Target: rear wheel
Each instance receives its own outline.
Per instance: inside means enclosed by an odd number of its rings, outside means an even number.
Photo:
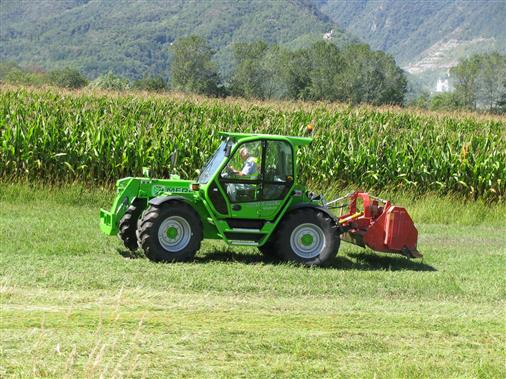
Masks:
[[[135,199],[129,207],[122,218],[119,223],[119,231],[118,236],[123,242],[126,248],[132,251],[137,250],[138,246],[136,234],[138,220],[140,217],[145,206],[145,201],[141,199]]]
[[[340,245],[340,241],[335,221],[323,212],[312,208],[305,208],[293,212],[286,215],[280,226],[276,245],[279,252],[285,259],[309,265],[325,266],[329,264],[336,255]]]
[[[193,258],[196,252],[200,249],[200,245],[203,237],[202,225],[200,219],[192,207],[184,203],[177,201],[172,201],[158,205],[153,205],[148,208],[139,224],[138,237],[138,242],[144,251],[145,255],[152,261],[185,261]]]

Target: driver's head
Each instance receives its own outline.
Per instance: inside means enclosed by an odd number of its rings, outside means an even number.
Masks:
[[[239,150],[240,158],[244,161],[246,161],[247,160],[249,156],[249,152],[247,148],[245,147],[244,147]]]

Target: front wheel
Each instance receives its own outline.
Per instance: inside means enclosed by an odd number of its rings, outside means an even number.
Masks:
[[[199,217],[192,207],[184,203],[177,201],[172,201],[159,205],[152,205],[148,208],[140,222],[138,233],[138,243],[142,248],[146,256],[153,261],[184,261],[192,259],[199,249],[203,236],[202,224]]]
[[[138,221],[146,204],[144,200],[140,199],[135,199],[132,203],[127,210],[122,218],[119,223],[119,231],[118,236],[123,242],[126,248],[127,248],[131,251],[137,250],[138,246],[136,234],[137,226]]]
[[[305,208],[293,212],[286,215],[280,226],[278,236],[276,243],[278,251],[285,259],[309,265],[324,266],[330,264],[332,260],[336,255],[340,245],[340,238],[338,234],[336,223],[326,214],[316,209],[310,208]]]

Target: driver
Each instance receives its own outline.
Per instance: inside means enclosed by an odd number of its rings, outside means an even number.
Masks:
[[[251,177],[257,174],[257,159],[250,155],[249,151],[246,147],[242,147],[239,151],[240,158],[243,162],[243,166],[241,170],[238,170],[231,166],[230,167],[233,174],[239,176],[247,176]]]
[[[241,170],[236,170],[233,166],[229,166],[230,172],[234,175],[240,177],[245,177],[245,179],[255,179],[258,173],[257,160],[256,158],[250,155],[249,151],[246,147],[242,147],[239,151],[239,155],[243,163]],[[241,184],[227,183],[227,192],[233,202],[235,202],[237,197],[237,190],[242,190],[250,188],[252,186],[249,184]]]

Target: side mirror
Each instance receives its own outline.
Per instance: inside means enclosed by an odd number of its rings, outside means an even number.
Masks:
[[[232,149],[232,145],[227,144],[225,148],[225,157],[229,157]]]

